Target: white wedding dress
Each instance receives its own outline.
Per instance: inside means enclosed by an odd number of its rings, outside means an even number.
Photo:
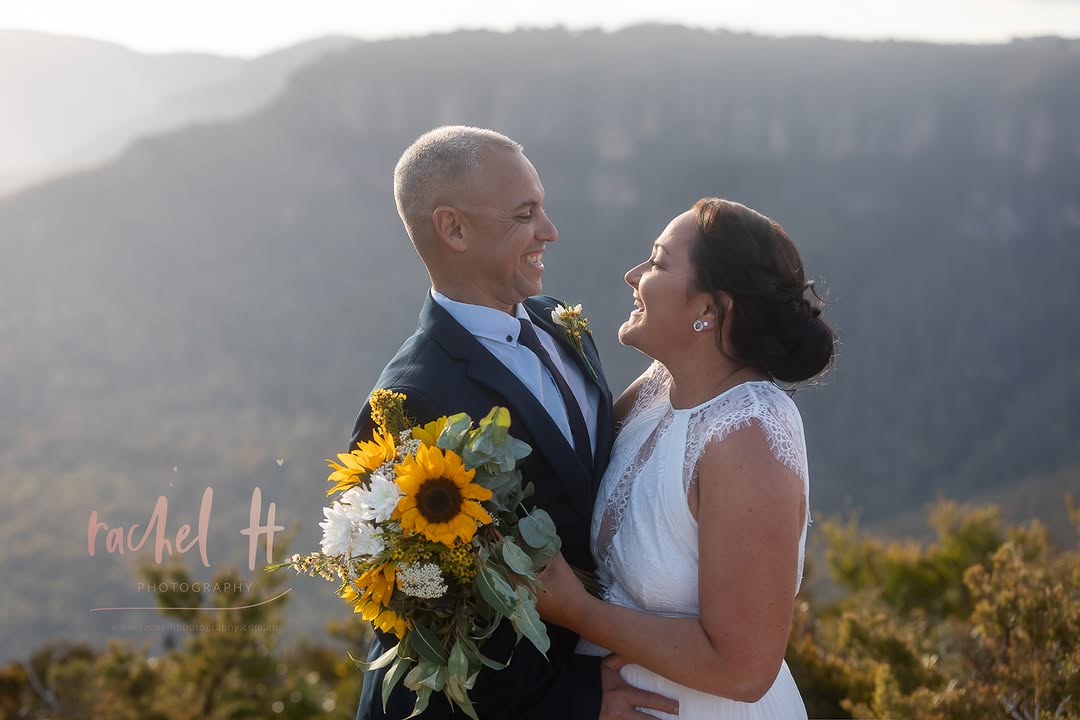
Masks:
[[[808,499],[808,476],[802,422],[795,404],[785,392],[769,381],[742,383],[694,408],[674,409],[669,400],[670,376],[662,365],[656,361],[619,433],[597,498],[592,521],[592,550],[598,564],[597,575],[607,589],[606,600],[619,605],[666,616],[699,616],[697,522],[691,514],[687,499],[698,461],[708,443],[722,442],[732,431],[753,425],[764,433],[775,456],[800,476]],[[807,718],[805,707],[785,662],[771,688],[757,703],[744,703],[694,690],[662,677],[638,665],[624,665],[622,675],[630,684],[680,701],[678,716],[645,709],[656,717],[684,720],[787,720]],[[582,639],[578,653],[605,655],[608,651]],[[805,524],[799,540],[798,585],[801,581],[806,533]]]

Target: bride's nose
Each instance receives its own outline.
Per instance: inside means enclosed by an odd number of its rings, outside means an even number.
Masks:
[[[623,276],[626,283],[635,289],[637,289],[638,282],[642,273],[643,269],[647,263],[644,262],[632,268]]]

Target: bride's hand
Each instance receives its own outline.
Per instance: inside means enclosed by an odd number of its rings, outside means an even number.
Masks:
[[[590,597],[560,551],[554,557],[537,577],[544,586],[544,590],[537,592],[537,610],[545,621],[574,630],[574,622],[579,604]]]

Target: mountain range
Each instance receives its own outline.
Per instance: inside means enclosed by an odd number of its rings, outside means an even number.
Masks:
[[[400,153],[420,132],[445,123],[494,127],[523,142],[541,177],[560,238],[545,254],[545,291],[584,306],[616,393],[645,367],[649,359],[618,345],[614,334],[633,306],[622,273],[642,260],[667,221],[706,194],[744,202],[782,223],[799,247],[842,343],[835,367],[817,384],[794,393],[807,429],[814,513],[819,517],[858,511],[869,522],[887,522],[941,495],[962,499],[1011,497],[1010,488],[1058,500],[1068,486],[1080,491],[1080,328],[1073,305],[1080,254],[1080,41],[1050,38],[982,46],[773,38],[648,24],[618,32],[549,30],[479,31],[346,45],[298,69],[268,102],[248,114],[143,137],[113,161],[0,198],[0,403],[4,408],[0,471],[9,501],[0,508],[2,648],[21,648],[57,636],[102,638],[116,620],[88,607],[148,604],[131,577],[131,557],[87,552],[87,520],[91,510],[125,525],[145,523],[159,494],[170,498],[170,523],[193,522],[203,489],[213,485],[212,563],[247,564],[246,526],[252,489],[276,504],[278,523],[300,526],[294,549],[314,548],[324,496],[325,457],[344,450],[352,422],[381,368],[413,328],[428,281],[395,213],[390,176]],[[296,627],[316,631],[335,605],[329,589],[309,593],[291,606]]]
[[[148,55],[102,41],[17,30],[0,30],[0,114],[3,130],[0,134],[0,194],[7,194],[76,169],[95,167],[117,156],[135,139],[201,122],[223,121],[250,113],[277,95],[297,68],[356,41],[346,38],[326,37],[292,46],[250,60],[195,53]]]

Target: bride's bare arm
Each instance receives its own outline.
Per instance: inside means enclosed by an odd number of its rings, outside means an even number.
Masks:
[[[775,681],[786,647],[794,602],[800,536],[806,514],[802,480],[775,458],[763,433],[755,425],[734,432],[723,442],[709,445],[699,463],[697,512],[700,550],[699,583],[700,618],[668,618],[612,605],[587,594],[560,555],[540,577],[552,594],[541,594],[539,608],[545,620],[563,626],[637,664],[688,687],[744,702],[759,700]]]

